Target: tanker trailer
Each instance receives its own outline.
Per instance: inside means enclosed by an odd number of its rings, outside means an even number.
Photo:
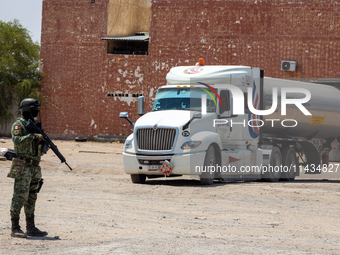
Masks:
[[[280,122],[285,119],[293,119],[298,120],[298,125],[294,128],[289,129],[279,125],[268,128],[268,121],[263,129],[264,133],[280,136],[285,138],[300,137],[310,140],[314,138],[323,139],[330,141],[334,140],[334,138],[340,138],[340,90],[331,86],[305,82],[294,81],[281,79],[270,78],[264,77],[264,99],[265,109],[269,109],[272,104],[272,93],[273,87],[280,88],[277,90],[281,92],[281,88],[286,87],[297,87],[307,89],[311,94],[311,98],[304,106],[312,115],[304,115],[298,108],[291,104],[287,104],[287,115],[285,116],[281,115],[281,108],[280,99],[277,109],[270,115],[265,117],[269,119],[278,119]],[[299,94],[287,94],[287,98],[299,98]],[[281,97],[280,93],[277,96]]]
[[[311,95],[310,100],[302,105],[312,114],[306,115],[292,103],[287,105],[286,115],[282,115],[281,110],[281,100],[278,100],[278,105],[274,113],[266,116],[266,119],[271,119],[278,123],[291,120],[293,124],[294,119],[297,125],[293,128],[281,125],[272,125],[274,121],[264,121],[264,125],[261,131],[261,136],[263,144],[269,144],[283,148],[293,148],[298,154],[303,165],[309,165],[320,166],[321,162],[321,154],[324,149],[329,149],[331,142],[335,139],[340,139],[340,90],[332,86],[312,83],[264,77],[263,100],[263,109],[269,109],[272,104],[273,100],[272,96],[273,88],[278,88],[278,98],[282,98],[280,92],[282,88],[303,88],[309,91]],[[289,93],[286,98],[291,99],[301,98],[303,96],[298,93]],[[286,150],[281,149],[283,162],[288,160]],[[310,173],[320,173],[320,171],[310,171]]]

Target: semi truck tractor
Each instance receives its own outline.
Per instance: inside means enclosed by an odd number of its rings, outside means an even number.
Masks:
[[[166,84],[158,87],[151,111],[144,115],[144,98],[140,96],[138,103],[138,112],[141,117],[134,123],[128,118],[128,112],[121,112],[120,117],[128,120],[133,127],[133,133],[128,136],[124,145],[123,160],[125,173],[130,174],[133,183],[144,183],[147,178],[180,176],[187,175],[200,179],[202,184],[210,185],[216,180],[240,180],[291,181],[302,172],[314,174],[321,173],[327,166],[323,164],[321,154],[335,139],[340,139],[340,91],[332,86],[289,80],[264,77],[262,69],[245,66],[234,66],[228,65],[210,66],[202,64],[192,66],[183,66],[173,67],[166,76]]]

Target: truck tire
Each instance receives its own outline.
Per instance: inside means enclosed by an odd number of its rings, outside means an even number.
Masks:
[[[210,145],[207,150],[205,157],[204,164],[204,168],[205,172],[203,172],[200,176],[200,178],[201,184],[205,185],[209,185],[213,184],[215,176],[215,171],[210,171],[209,166],[215,166],[215,169],[213,170],[216,170],[216,155],[214,146]]]
[[[281,175],[281,172],[282,158],[280,150],[278,147],[273,147],[271,154],[269,166],[266,172],[264,173],[263,174],[263,178],[261,178],[265,181],[276,182],[280,179]]]
[[[135,183],[144,184],[146,179],[146,175],[140,174],[131,174],[131,179],[132,183]]]
[[[294,180],[296,175],[296,171],[298,171],[296,161],[296,153],[294,149],[290,147],[286,147],[282,149],[282,164],[285,168],[283,172],[282,171],[280,180],[285,181],[292,181]]]

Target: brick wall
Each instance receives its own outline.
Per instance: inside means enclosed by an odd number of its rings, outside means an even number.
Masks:
[[[43,92],[46,99],[42,109],[42,119],[45,130],[54,137],[67,138],[105,134],[128,135],[132,129],[126,121],[118,118],[119,111],[128,111],[134,122],[137,118],[136,109],[136,99],[131,97],[109,98],[105,96],[107,92],[128,94],[141,93],[146,97],[146,103],[150,108],[154,90],[165,83],[165,76],[172,66],[195,64],[201,56],[206,64],[213,65],[231,64],[259,67],[264,70],[266,76],[301,79],[324,78],[339,78],[340,30],[340,4],[331,0],[306,1],[258,0],[230,0],[220,1],[198,0],[194,1],[184,0],[161,0],[153,1],[151,8],[149,56],[117,55],[107,55],[106,50],[106,42],[100,39],[107,36],[108,0],[96,0],[93,5],[90,0],[43,0],[43,12],[41,50],[42,67],[46,74],[43,81]],[[298,62],[297,72],[281,72],[281,60],[290,60]]]
[[[107,36],[108,0],[96,0],[94,4],[89,0],[68,1],[64,0],[43,0],[43,12],[41,54],[42,67],[45,74],[42,92],[46,99],[41,110],[43,126],[47,133],[56,138],[73,138],[77,136],[94,136],[100,134],[128,134],[131,130],[130,125],[125,121],[118,118],[119,112],[128,110],[136,105],[136,100],[130,97],[114,98],[107,98],[106,94],[111,92],[116,93],[141,93],[143,83],[144,71],[147,56],[140,56],[108,55],[106,49],[106,41],[100,39]],[[134,110],[130,116],[134,119],[138,118]]]

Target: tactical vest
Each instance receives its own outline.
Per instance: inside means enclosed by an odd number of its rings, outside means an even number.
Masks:
[[[28,121],[21,117],[16,120],[12,126],[11,132],[12,138],[14,145],[14,149],[17,155],[23,157],[31,159],[38,161],[40,161],[40,157],[41,159],[43,145],[34,139],[34,134],[29,133],[25,126],[27,122]],[[33,122],[37,123],[37,120]]]

